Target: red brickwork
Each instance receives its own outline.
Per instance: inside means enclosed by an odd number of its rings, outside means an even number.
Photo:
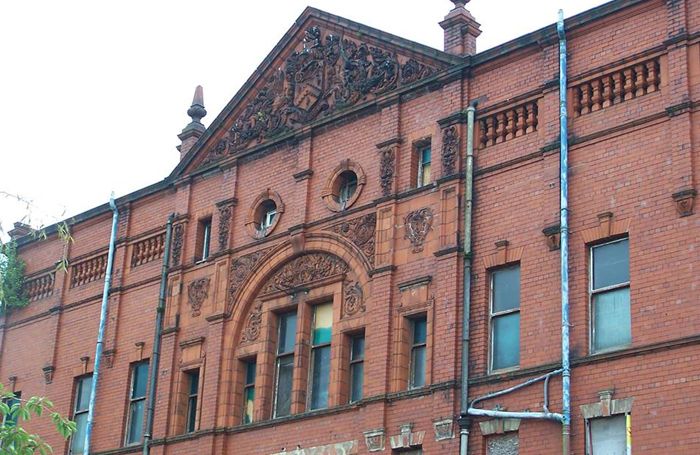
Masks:
[[[369,453],[373,446],[391,453],[391,442],[433,454],[458,453],[463,261],[460,247],[463,216],[464,178],[446,171],[463,172],[467,132],[464,109],[477,98],[469,368],[470,400],[559,368],[561,353],[559,252],[551,228],[559,223],[558,44],[552,27],[465,60],[373,30],[357,34],[357,24],[310,9],[305,12],[227,109],[217,118],[164,183],[117,200],[120,214],[105,343],[105,358],[97,396],[92,453],[137,453],[141,446],[125,447],[130,365],[151,356],[159,286],[164,225],[171,213],[176,213],[156,400],[152,454],[270,454],[322,446],[326,453]],[[614,390],[613,399],[632,398],[633,450],[651,454],[700,452],[700,313],[698,309],[700,220],[693,205],[700,167],[696,144],[700,129],[700,0],[619,0],[567,21],[570,59],[570,143],[570,262],[572,377],[572,453],[585,454],[585,422],[579,406],[599,402],[598,391]],[[69,269],[51,274],[63,248],[56,238],[19,241],[33,290],[29,307],[4,315],[0,327],[0,380],[26,395],[47,395],[64,415],[72,412],[75,378],[92,371],[102,289],[101,258],[107,255],[111,213],[81,215],[71,229],[76,242],[68,246]],[[309,25],[319,27],[322,44],[329,32],[395,53],[400,68],[410,59],[433,69],[414,79],[398,79],[390,91],[374,90],[340,108],[331,104],[311,122],[289,122],[286,130],[234,147],[229,132],[274,72],[297,50]],[[613,352],[592,354],[590,346],[589,246],[621,236],[629,239],[632,345]],[[489,371],[489,285],[491,270],[515,262],[521,269],[520,362],[518,369],[494,374]],[[328,409],[310,411],[308,399],[312,305],[333,301],[333,328]],[[290,416],[273,419],[278,313],[295,309],[298,315]],[[522,421],[518,430],[520,454],[561,453],[561,425],[545,421]],[[362,191],[347,209],[327,205],[330,180],[348,158],[364,176]],[[410,389],[410,319],[426,316],[426,386]],[[364,332],[366,342],[363,400],[349,404],[349,339]],[[484,409],[540,410],[544,401],[541,383],[481,404]],[[284,207],[272,229],[257,238],[250,222],[265,194]],[[244,362],[255,358],[258,367],[253,423],[243,424]],[[200,370],[199,405],[194,433],[186,434],[186,371]],[[417,189],[417,149],[431,145],[431,183]],[[29,424],[61,454],[70,450],[41,418]],[[443,168],[443,140],[452,125],[457,138],[456,163]],[[486,440],[475,417],[470,428],[470,454],[487,454]],[[195,262],[201,249],[200,220],[211,219],[210,257]],[[464,54],[464,32],[454,28],[444,30],[452,54]],[[550,381],[550,411],[561,411],[561,379]],[[261,109],[256,121],[272,122]],[[624,85],[615,101],[616,79]]]

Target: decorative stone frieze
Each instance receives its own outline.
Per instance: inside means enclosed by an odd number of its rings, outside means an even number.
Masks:
[[[210,278],[206,277],[191,282],[188,286],[188,302],[191,308],[191,314],[194,318],[201,314],[201,309],[203,302],[207,299],[210,283]]]
[[[230,313],[233,309],[241,288],[254,268],[258,263],[271,249],[268,248],[247,254],[232,260],[229,270],[229,277],[227,313]]]
[[[349,271],[349,265],[343,260],[337,256],[326,253],[312,253],[300,256],[288,263],[275,273],[263,289],[262,294],[267,294],[280,291],[287,292],[296,292],[302,286],[324,278],[345,274]]]
[[[261,328],[262,318],[262,302],[257,302],[254,308],[250,312],[247,317],[244,329],[243,328],[242,342],[251,342],[256,341],[259,337]]]
[[[369,452],[378,452],[384,450],[385,442],[385,435],[386,433],[384,429],[376,429],[374,430],[364,431],[365,442]]]
[[[352,241],[363,253],[371,265],[373,266],[375,262],[375,244],[376,218],[376,213],[373,212],[366,215],[336,224],[326,230],[342,235]]]
[[[409,240],[413,247],[413,252],[418,253],[423,251],[425,240],[429,232],[433,230],[432,223],[433,225],[434,211],[429,207],[425,207],[408,213],[404,220],[404,225],[405,233],[404,238]]]
[[[452,125],[443,130],[442,147],[442,170],[443,176],[453,175],[456,171],[456,166],[459,155],[460,140],[457,126]]]

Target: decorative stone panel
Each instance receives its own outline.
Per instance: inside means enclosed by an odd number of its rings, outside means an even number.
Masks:
[[[453,175],[457,170],[457,161],[460,155],[460,138],[457,126],[453,125],[443,129],[442,146],[442,172],[443,176]]]
[[[191,310],[191,314],[194,318],[201,314],[201,308],[208,295],[210,283],[210,278],[206,277],[192,281],[188,286],[188,300]]]
[[[373,266],[375,262],[375,243],[376,221],[377,217],[375,212],[336,224],[328,228],[327,230],[338,234],[352,241],[363,253],[371,265]]]
[[[173,227],[173,238],[171,248],[172,248],[171,257],[171,266],[179,266],[181,260],[182,250],[184,242],[184,233],[185,229],[183,224],[179,224]]]
[[[231,313],[241,289],[247,279],[255,267],[260,261],[271,249],[267,248],[241,256],[232,260],[229,270],[229,277],[227,313]]]
[[[287,292],[296,292],[302,286],[328,277],[346,274],[349,270],[349,265],[342,259],[334,255],[326,253],[312,253],[300,256],[285,265],[273,275],[263,289],[262,294],[267,294],[280,291]]]
[[[433,225],[434,212],[432,208],[428,207],[425,207],[408,213],[404,220],[404,225],[405,233],[404,238],[409,240],[413,247],[413,252],[416,253],[422,252],[424,247],[424,243],[429,232],[433,230],[432,223]]]

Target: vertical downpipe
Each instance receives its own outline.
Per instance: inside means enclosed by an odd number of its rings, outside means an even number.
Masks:
[[[110,199],[110,207],[113,213],[107,265],[105,276],[100,316],[98,336],[95,353],[91,392],[89,400],[88,417],[86,426],[86,430],[83,455],[90,455],[91,430],[93,426],[95,401],[99,377],[99,372],[101,356],[103,349],[103,342],[104,330],[106,323],[109,292],[111,285],[111,281],[118,220],[119,214],[115,202],[113,192]]]
[[[560,103],[560,210],[561,262],[562,321],[562,346],[563,420],[562,426],[563,442],[563,454],[568,455],[570,451],[570,425],[571,421],[570,400],[570,374],[569,321],[568,234],[568,139],[567,116],[567,50],[564,24],[563,11],[560,9],[557,27],[559,39],[559,51],[560,73],[559,81]]]
[[[157,380],[159,367],[160,348],[161,334],[166,300],[167,282],[171,244],[172,226],[174,215],[171,215],[168,219],[166,227],[164,254],[162,265],[159,295],[154,333],[153,351],[151,356],[150,375],[147,402],[146,429],[144,434],[143,455],[148,455],[150,451],[150,442],[152,438],[153,422]]]
[[[473,152],[475,107],[477,102],[473,102],[467,109],[467,148],[465,172],[465,196],[464,201],[465,205],[464,238],[463,298],[462,343],[462,372],[460,410],[460,455],[467,455],[468,451],[469,428],[470,422],[468,415],[469,350],[470,330],[469,324],[470,310],[471,259],[471,238],[473,191]]]

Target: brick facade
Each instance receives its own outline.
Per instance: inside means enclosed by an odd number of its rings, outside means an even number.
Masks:
[[[428,454],[458,453],[461,358],[463,178],[467,131],[464,109],[477,98],[471,303],[470,400],[555,370],[561,362],[560,276],[558,243],[559,191],[558,43],[553,25],[491,50],[470,56],[479,26],[469,14],[451,12],[443,23],[449,52],[440,52],[311,8],[306,10],[237,95],[204,133],[196,125],[183,137],[182,160],[167,180],[117,200],[120,214],[105,340],[105,354],[95,413],[93,453],[137,453],[142,446],[126,446],[131,366],[151,356],[167,218],[175,214],[153,434],[153,454],[228,453],[242,454],[386,452],[419,449]],[[700,129],[700,0],[616,0],[568,20],[570,169],[570,264],[572,375],[572,453],[586,454],[585,410],[631,409],[634,450],[649,454],[700,453],[700,315],[698,311],[700,219],[694,206],[700,162],[695,146]],[[27,264],[31,304],[3,316],[0,327],[0,380],[25,396],[46,395],[67,416],[73,412],[75,378],[91,372],[112,215],[104,205],[75,218],[68,271],[53,271],[62,247],[53,234],[43,241],[20,238],[20,251]],[[631,344],[619,350],[594,353],[591,346],[590,248],[619,237],[629,239]],[[490,371],[490,278],[493,271],[510,264],[520,265],[520,360],[517,369]],[[517,434],[520,454],[561,453],[561,426],[549,421],[472,419],[469,453],[485,454],[513,441],[493,437]],[[310,410],[309,392],[314,304],[334,302],[327,408]],[[289,417],[273,418],[279,315],[293,309],[297,315]],[[486,409],[541,410],[542,383],[479,404]],[[361,334],[366,340],[363,399],[350,403],[350,337]],[[425,386],[411,388],[412,325],[425,316]],[[254,358],[257,365],[252,423],[243,424],[245,367]],[[199,371],[198,405],[194,431],[187,433],[187,372]],[[337,203],[337,180],[349,169],[359,177],[356,192],[345,207]],[[70,449],[39,419],[29,428],[42,434],[60,455]],[[430,183],[418,186],[419,151],[431,146]],[[561,410],[561,377],[550,382],[550,411]],[[209,257],[200,261],[205,223],[211,223]],[[261,229],[269,200],[278,211],[270,228]]]

